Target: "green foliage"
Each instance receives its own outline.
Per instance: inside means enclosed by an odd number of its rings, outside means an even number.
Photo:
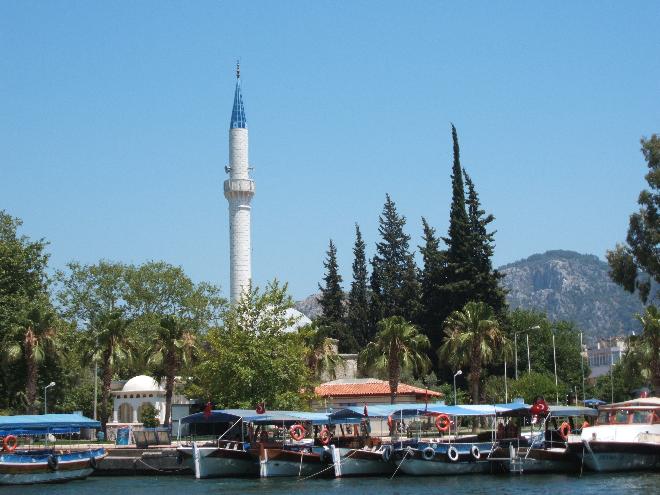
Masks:
[[[298,333],[286,333],[282,331],[294,323],[294,319],[285,315],[292,302],[286,291],[286,285],[281,286],[275,281],[268,286],[262,294],[258,288],[245,293],[238,302],[231,306],[223,313],[223,325],[210,329],[206,337],[200,362],[193,374],[195,378],[189,387],[189,395],[211,400],[219,407],[233,407],[252,408],[262,400],[270,410],[288,407],[305,408],[305,394],[300,392],[310,382],[310,371],[305,360],[307,353],[303,335]]]
[[[358,364],[365,371],[372,369],[382,372],[386,369],[390,388],[391,403],[395,402],[397,390],[403,370],[410,370],[417,375],[424,374],[430,365],[426,352],[429,347],[429,342],[427,337],[419,333],[416,327],[398,315],[382,320],[378,323],[379,331],[374,338],[358,356]]]
[[[158,411],[153,404],[149,403],[144,403],[139,410],[139,421],[142,422],[143,426],[147,428],[154,428],[160,426],[159,415]]]
[[[483,366],[492,362],[507,343],[506,338],[494,316],[493,308],[484,303],[468,302],[461,311],[454,311],[445,321],[445,342],[438,351],[439,359],[446,361],[454,370],[468,366],[470,371],[468,377],[473,403],[477,405],[480,401],[479,389]]]
[[[642,333],[638,336],[631,336],[628,341],[629,350],[627,357],[629,361],[633,361],[637,363],[639,367],[639,376],[652,386],[652,387],[657,394],[660,390],[660,313],[655,306],[649,306],[643,315],[636,315],[642,326]]]
[[[436,349],[441,343],[443,335],[442,324],[447,315],[447,296],[445,287],[448,282],[447,261],[447,252],[440,249],[440,244],[434,230],[428,223],[426,219],[422,217],[424,245],[419,247],[422,258],[423,266],[420,274],[421,296],[421,324],[431,343],[432,348]]]
[[[649,170],[645,177],[649,188],[642,190],[638,198],[639,210],[630,216],[628,232],[625,245],[617,245],[615,249],[607,252],[607,259],[611,269],[610,275],[614,281],[630,292],[637,292],[642,301],[645,305],[651,292],[651,282],[660,283],[660,252],[658,248],[660,244],[660,137],[654,134],[648,139],[641,139],[642,151]]]
[[[364,242],[358,224],[355,225],[356,237],[353,250],[354,260],[352,266],[353,278],[348,297],[347,326],[350,332],[354,337],[357,348],[363,348],[368,342],[370,331],[368,277],[365,251],[366,247]]]
[[[556,402],[556,391],[558,389],[560,402],[564,402],[569,389],[563,382],[559,382],[557,389],[555,388],[554,374],[532,372],[530,373],[525,372],[517,380],[509,378],[505,387],[504,376],[491,376],[484,382],[484,400],[488,403],[504,403],[507,398],[509,402],[516,398],[521,397],[529,404],[533,403],[536,398],[540,395],[544,397],[550,404]],[[508,397],[506,397],[506,391],[508,387]]]
[[[306,349],[305,361],[315,381],[321,382],[321,375],[328,375],[331,379],[335,379],[337,368],[343,363],[343,359],[339,355],[335,346],[336,340],[327,336],[323,329],[313,323],[297,330],[299,334],[303,339]]]
[[[409,321],[416,321],[419,315],[420,305],[420,290],[416,267],[413,256],[409,249],[410,237],[404,231],[405,217],[399,215],[394,202],[386,194],[386,201],[381,215],[379,219],[379,234],[382,240],[376,243],[376,253],[372,260],[371,291],[371,307],[372,321],[376,322],[391,316],[400,316]]]

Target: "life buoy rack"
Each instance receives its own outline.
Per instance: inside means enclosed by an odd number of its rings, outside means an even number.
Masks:
[[[568,436],[571,432],[571,428],[569,423],[567,422],[563,422],[560,427],[559,429],[559,433],[560,437],[564,440],[567,440]]]
[[[331,435],[327,427],[324,426],[319,433],[319,438],[321,442],[324,446],[329,444],[331,439]]]
[[[3,443],[3,449],[8,452],[13,452],[18,446],[18,438],[13,435],[9,435],[4,438]]]
[[[453,446],[450,446],[447,451],[447,455],[450,461],[455,462],[458,460],[459,456],[458,450]]]
[[[435,421],[435,425],[439,432],[443,432],[447,431],[450,427],[451,423],[451,420],[448,415],[444,414],[441,414],[437,416]]]
[[[479,448],[477,445],[472,445],[470,451],[472,456],[475,460],[479,460],[481,455]]]
[[[301,424],[295,424],[290,427],[289,431],[290,435],[293,440],[298,441],[302,440],[305,436],[306,432],[304,428]]]
[[[435,449],[432,449],[434,448],[429,446],[425,448],[424,448],[422,452],[422,456],[425,460],[429,461],[433,459],[435,456]]]

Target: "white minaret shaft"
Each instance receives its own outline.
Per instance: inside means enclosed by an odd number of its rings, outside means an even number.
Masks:
[[[255,182],[249,178],[248,151],[248,132],[243,105],[240,81],[240,70],[237,64],[237,79],[229,135],[229,165],[227,169],[230,176],[224,183],[224,194],[229,204],[230,250],[230,299],[232,303],[239,300],[243,292],[249,290],[251,283],[251,201],[255,193]]]

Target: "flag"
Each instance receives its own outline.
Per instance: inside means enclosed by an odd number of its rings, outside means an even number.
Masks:
[[[204,416],[207,420],[211,417],[212,413],[212,405],[210,401],[208,401],[204,409]]]
[[[263,402],[258,403],[256,407],[255,412],[258,414],[265,414],[266,410],[265,409],[265,402],[261,401]]]

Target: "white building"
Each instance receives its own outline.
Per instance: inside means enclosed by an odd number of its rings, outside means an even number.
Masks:
[[[121,390],[111,392],[114,400],[113,413],[113,419],[112,423],[118,423],[124,425],[140,425],[142,422],[142,411],[146,405],[152,404],[159,413],[158,417],[162,425],[165,418],[165,391],[154,378],[144,375],[139,375],[128,380],[123,386]]]
[[[586,352],[588,359],[591,372],[590,379],[594,379],[600,376],[608,374],[611,368],[614,364],[618,363],[627,349],[627,339],[620,337],[613,337],[611,338],[598,341],[595,346],[587,348]]]
[[[251,287],[251,201],[255,193],[255,184],[249,174],[250,169],[248,159],[248,132],[243,103],[240,80],[240,69],[237,64],[237,78],[229,132],[229,164],[225,169],[229,174],[229,178],[224,183],[224,194],[229,204],[230,250],[230,301],[234,302],[240,299],[242,293]]]

